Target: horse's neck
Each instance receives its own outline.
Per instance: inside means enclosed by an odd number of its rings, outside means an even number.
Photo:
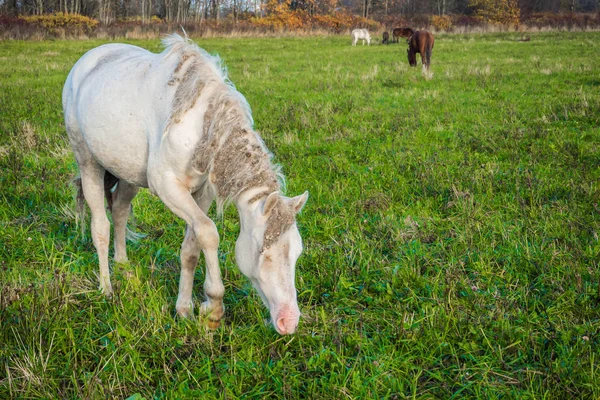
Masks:
[[[279,191],[280,187],[278,180],[277,173],[271,164],[269,154],[260,141],[256,133],[250,128],[242,128],[242,125],[233,125],[219,139],[220,144],[212,159],[210,174],[210,179],[215,189],[220,208],[225,202],[232,201],[237,202],[241,195],[253,194],[247,200],[251,202],[257,200],[257,196],[265,196],[274,191]]]

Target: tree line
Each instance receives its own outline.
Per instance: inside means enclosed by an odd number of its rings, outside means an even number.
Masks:
[[[79,14],[97,19],[103,23],[108,24],[118,20],[135,20],[146,22],[156,19],[179,23],[197,23],[207,20],[215,20],[230,19],[234,21],[264,17],[275,10],[284,8],[293,11],[303,11],[311,15],[318,14],[345,13],[371,19],[380,20],[399,15],[409,16],[420,15],[473,15],[483,8],[495,9],[505,7],[514,7],[521,13],[552,12],[598,12],[598,0],[0,0],[0,14],[14,16],[40,15],[59,12]]]

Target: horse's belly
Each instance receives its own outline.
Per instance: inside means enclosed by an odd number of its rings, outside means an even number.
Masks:
[[[141,110],[147,109],[140,100],[134,101],[128,99],[126,93],[121,93],[116,85],[107,84],[101,89],[97,88],[93,91],[86,88],[82,90],[77,112],[80,130],[87,146],[94,158],[106,169],[116,176],[138,186],[147,187],[147,170],[149,149],[147,127]]]
[[[105,125],[100,129],[88,128],[83,130],[83,137],[94,158],[106,169],[119,178],[138,186],[144,187],[148,186],[147,174],[148,156],[148,145],[144,132],[124,123],[120,124],[115,124],[118,120]]]

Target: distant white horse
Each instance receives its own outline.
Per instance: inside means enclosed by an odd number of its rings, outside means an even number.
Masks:
[[[208,316],[210,327],[216,328],[224,314],[223,302],[224,290],[218,263],[219,234],[213,221],[207,217],[207,211],[216,198],[219,213],[228,202],[236,204],[240,218],[240,234],[236,243],[236,259],[240,269],[251,281],[270,312],[275,329],[282,335],[295,332],[300,315],[295,286],[295,264],[302,251],[302,242],[294,218],[307,201],[308,192],[290,199],[280,194],[279,168],[271,163],[271,156],[253,127],[250,109],[245,99],[228,80],[218,57],[210,55],[187,39],[174,35],[163,40],[166,49],[158,55],[128,44],[107,44],[89,51],[75,64],[68,77],[63,90],[63,107],[67,132],[80,170],[80,200],[85,199],[91,210],[92,218],[91,230],[100,265],[100,289],[109,296],[112,292],[108,262],[110,227],[104,207],[105,195],[112,210],[114,225],[115,262],[127,262],[125,243],[126,224],[132,200],[140,187],[147,187],[188,224],[181,250],[181,274],[176,309],[179,316],[190,317],[193,311],[192,295],[194,274],[200,251],[204,253],[207,268],[204,289],[206,300],[201,307],[201,313]]]
[[[367,29],[354,29],[352,32],[352,45],[355,46],[358,40],[362,38],[362,44],[364,45],[366,39],[368,45],[370,45],[370,39],[371,41],[370,35]]]

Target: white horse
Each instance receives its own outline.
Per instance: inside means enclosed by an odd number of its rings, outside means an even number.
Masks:
[[[63,106],[66,128],[80,171],[80,206],[84,197],[92,213],[91,231],[100,266],[100,289],[109,296],[112,292],[108,262],[110,227],[104,207],[105,195],[112,212],[114,224],[115,262],[126,262],[125,233],[131,202],[140,187],[147,187],[188,224],[181,250],[181,272],[176,310],[181,317],[193,315],[192,293],[194,273],[201,249],[206,260],[205,297],[200,310],[207,317],[209,327],[217,328],[224,313],[223,300],[224,291],[217,255],[219,236],[215,225],[206,212],[216,198],[219,214],[226,203],[233,202],[239,211],[241,229],[236,244],[236,260],[241,272],[249,278],[270,312],[274,327],[281,335],[295,332],[300,315],[295,286],[295,264],[303,249],[295,217],[307,201],[308,193],[292,198],[281,196],[279,168],[271,163],[271,156],[253,127],[250,109],[245,99],[228,80],[218,57],[210,55],[187,39],[175,34],[163,40],[165,50],[158,55],[128,44],[108,44],[90,50],[72,67],[63,90]]]
[[[362,44],[364,45],[366,39],[368,45],[370,45],[370,39],[371,41],[370,35],[367,29],[354,29],[352,32],[352,45],[355,46],[358,40],[362,38]]]

